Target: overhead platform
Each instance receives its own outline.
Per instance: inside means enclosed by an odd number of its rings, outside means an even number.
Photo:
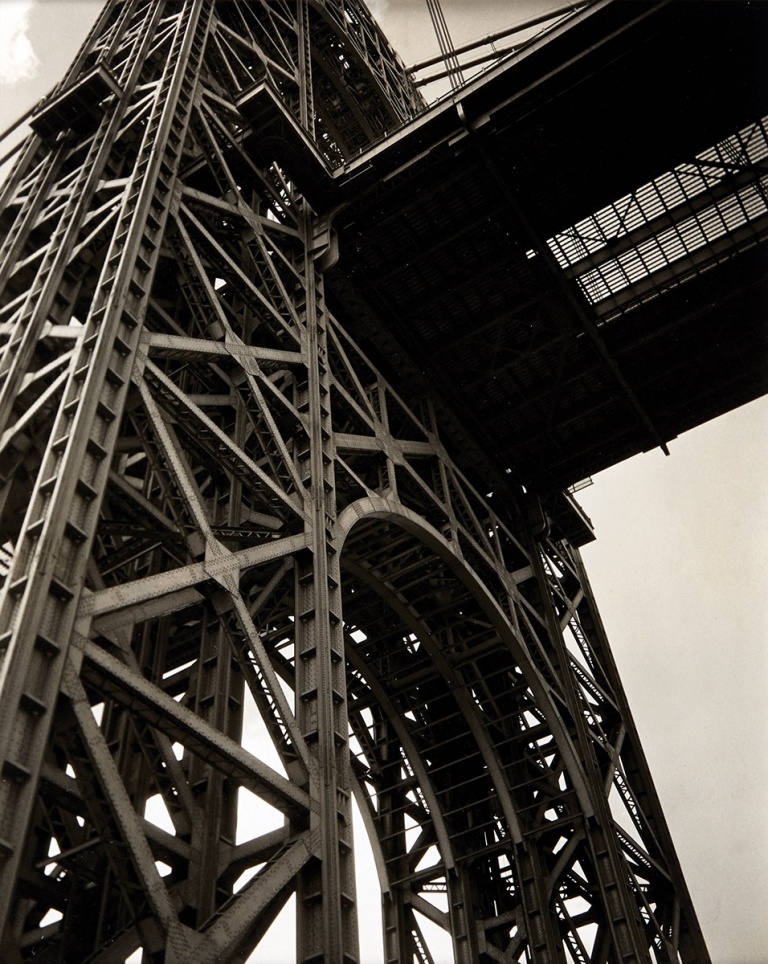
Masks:
[[[51,140],[68,131],[75,129],[81,131],[89,126],[94,126],[105,111],[108,98],[117,98],[120,94],[120,87],[110,71],[104,64],[98,64],[71,86],[67,87],[43,103],[30,120],[30,125],[33,131],[44,139]]]
[[[595,4],[521,50],[335,172],[334,206],[341,258],[326,277],[331,306],[357,333],[395,384],[412,393],[425,375],[463,429],[455,437],[479,443],[497,466],[542,495],[569,486],[624,458],[666,443],[683,431],[768,392],[767,272],[768,185],[768,82],[763,62],[768,36],[768,5],[735,2],[663,3],[608,2]]]

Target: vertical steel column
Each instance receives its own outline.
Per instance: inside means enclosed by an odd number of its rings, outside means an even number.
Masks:
[[[196,924],[201,927],[215,912],[221,901],[218,889],[220,851],[222,839],[234,843],[237,820],[237,787],[215,768],[197,759],[192,759],[189,766],[188,780],[199,808],[200,821],[193,826],[191,837],[192,855],[190,873],[196,894],[189,899],[196,912]],[[196,713],[214,727],[239,742],[242,734],[242,708],[243,677],[233,665],[225,622],[232,602],[222,593],[212,600],[211,612],[206,613],[206,628],[195,675],[193,707]]]
[[[358,960],[358,947],[353,856],[345,658],[342,626],[339,564],[335,542],[335,487],[327,338],[327,312],[324,300],[322,277],[316,263],[315,238],[322,235],[322,227],[305,207],[301,225],[305,250],[303,279],[305,303],[303,315],[307,374],[307,384],[300,387],[299,409],[307,414],[309,451],[298,455],[305,465],[307,536],[310,553],[297,572],[296,652],[297,715],[303,737],[312,748],[319,762],[316,792],[319,810],[310,817],[320,835],[320,867],[314,862],[302,873],[298,893],[299,961],[341,962]]]
[[[308,0],[297,0],[296,21],[298,36],[299,107],[301,125],[312,138],[314,134],[314,104],[312,58],[311,54],[312,48],[309,14],[309,5]]]

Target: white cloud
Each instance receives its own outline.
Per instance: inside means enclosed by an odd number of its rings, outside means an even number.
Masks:
[[[10,84],[33,77],[36,73],[40,63],[28,35],[32,0],[0,0],[0,84]]]
[[[377,20],[385,13],[389,0],[368,0],[367,5],[370,11]],[[1,4],[3,0],[0,0]]]

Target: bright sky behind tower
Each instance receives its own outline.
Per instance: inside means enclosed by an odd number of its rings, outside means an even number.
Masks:
[[[9,85],[33,77],[40,67],[40,61],[34,50],[29,35],[29,24],[32,0],[1,0],[0,5],[0,84]]]

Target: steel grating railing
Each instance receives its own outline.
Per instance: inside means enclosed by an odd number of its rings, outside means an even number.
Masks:
[[[558,262],[571,279],[575,279],[604,322],[754,245],[768,234],[768,118],[763,118],[660,176],[549,239],[547,243]]]

